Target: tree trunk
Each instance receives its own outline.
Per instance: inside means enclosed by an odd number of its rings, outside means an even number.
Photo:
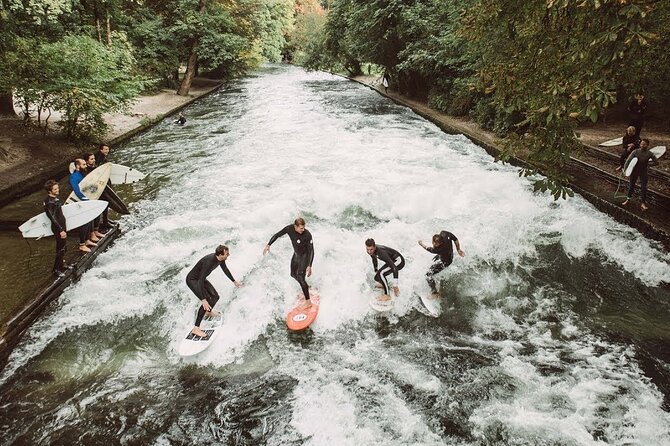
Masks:
[[[100,21],[97,17],[95,20],[95,25],[97,33],[98,41],[101,45],[102,43],[102,35]]]
[[[198,35],[187,40],[187,46],[189,50],[189,55],[185,75],[176,94],[184,96],[188,95],[195,73],[197,58],[197,47],[199,39]],[[199,0],[198,7],[198,11],[201,15],[203,13],[206,5],[206,0]]]
[[[10,115],[12,116],[16,114],[14,108],[12,91],[8,92],[0,92],[0,115]]]
[[[106,12],[106,22],[107,42],[107,46],[110,47],[111,45],[111,32],[110,15],[108,9]]]

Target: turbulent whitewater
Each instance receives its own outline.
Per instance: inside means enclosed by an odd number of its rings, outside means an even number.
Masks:
[[[329,74],[306,72],[291,66],[271,66],[228,86],[186,109],[187,125],[178,128],[169,119],[111,152],[110,159],[148,174],[142,182],[118,188],[132,204],[132,215],[122,218],[125,234],[32,326],[0,375],[0,420],[2,444],[433,445],[666,445],[670,443],[669,384],[670,257],[655,243],[602,214],[580,197],[555,203],[547,194],[534,194],[530,179],[520,178],[513,166],[497,164],[485,151],[462,136],[443,134],[436,126],[360,85]],[[184,361],[176,352],[181,335],[192,323],[197,302],[183,282],[192,265],[222,242],[231,248],[228,267],[246,285],[237,291],[219,270],[209,278],[220,292],[224,323],[216,344],[200,355]],[[261,254],[269,237],[301,215],[314,236],[315,258],[311,283],[321,294],[320,313],[309,334],[289,334],[283,322],[300,288],[289,276],[290,244],[286,237],[275,242],[268,257]],[[373,269],[363,243],[368,236],[403,253],[408,263],[400,275],[400,296],[390,317],[376,316],[369,307]],[[458,236],[465,252],[442,276],[445,300],[440,318],[427,317],[416,295],[429,292],[424,274],[432,259],[416,242],[446,229]]]

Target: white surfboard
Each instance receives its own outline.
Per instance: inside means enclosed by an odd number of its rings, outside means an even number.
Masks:
[[[112,167],[109,179],[113,185],[124,184],[128,184],[136,182],[145,178],[145,174],[144,174],[139,171],[129,167],[123,165],[117,164],[112,163]]]
[[[623,137],[619,137],[611,140],[609,140],[599,144],[599,146],[608,147],[616,146],[624,144],[623,143]]]
[[[625,167],[624,174],[626,177],[630,177],[638,161],[638,159],[637,158],[633,158]]]
[[[418,294],[420,300],[428,312],[432,317],[438,317],[441,313],[442,301],[442,297],[434,298],[429,293],[428,295]]]
[[[370,307],[376,311],[381,312],[387,312],[393,310],[395,300],[392,296],[389,300],[384,301],[379,299],[380,295],[375,295],[369,300]]]
[[[202,338],[191,333],[192,326],[189,328],[180,342],[178,350],[179,355],[186,357],[195,355],[200,353],[207,349],[213,343],[221,329],[223,322],[221,314],[210,319],[205,318],[201,324],[201,329],[208,334],[208,338]]]
[[[657,146],[650,149],[650,151],[655,155],[657,159],[663,156],[666,152],[666,146]]]
[[[97,168],[83,178],[79,185],[80,188],[84,195],[91,200],[97,200],[103,192],[108,182],[112,167],[112,163],[106,163]],[[81,201],[80,200],[73,191],[64,202],[67,204]]]
[[[69,204],[62,206],[62,210],[66,220],[66,229],[71,230],[79,227],[89,222],[102,213],[108,204],[106,201],[98,200],[91,200]],[[44,211],[22,224],[19,228],[24,238],[37,238],[54,235],[51,228],[51,222]]]

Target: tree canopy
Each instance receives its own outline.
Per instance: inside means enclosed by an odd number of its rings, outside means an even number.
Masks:
[[[378,64],[390,75],[391,85],[402,93],[426,99],[436,108],[455,115],[469,115],[484,127],[505,138],[503,158],[522,152],[549,177],[537,183],[537,189],[550,190],[559,198],[569,192],[564,187],[569,179],[565,168],[570,156],[580,146],[574,134],[579,121],[595,121],[615,103],[627,102],[635,92],[642,91],[651,99],[657,114],[667,115],[670,108],[670,81],[668,44],[670,40],[670,3],[653,0],[555,0],[533,1],[509,0],[330,0],[322,33],[312,30],[313,42],[305,45],[304,65],[313,69],[333,69],[359,75],[364,63]],[[523,174],[534,174],[536,169],[526,169]]]

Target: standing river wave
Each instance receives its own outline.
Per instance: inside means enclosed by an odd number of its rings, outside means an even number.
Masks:
[[[307,73],[293,66],[269,66],[188,107],[183,128],[166,121],[112,152],[111,159],[149,174],[144,181],[120,191],[133,200],[132,215],[122,218],[125,233],[26,333],[0,376],[0,437],[2,444],[243,445],[670,445],[670,256],[656,243],[601,213],[580,197],[556,202],[546,194],[533,193],[531,179],[519,177],[515,167],[494,162],[486,152],[461,135],[445,135],[436,126],[365,87],[326,73]],[[245,286],[237,290],[219,270],[209,277],[222,296],[217,307],[224,312],[223,330],[210,349],[189,360],[176,355],[180,338],[192,325],[197,301],[185,285],[185,276],[196,261],[222,243],[231,247],[228,267]],[[269,237],[301,215],[314,237],[315,256],[311,284],[321,293],[320,315],[308,333],[289,334],[283,321],[300,288],[289,276],[290,241],[282,237],[264,258],[261,253]],[[424,275],[433,257],[416,244],[443,229],[455,233],[465,253],[443,273],[446,301],[440,318],[427,317],[416,295],[429,292]],[[400,295],[389,318],[374,314],[367,303],[374,294],[371,263],[363,242],[370,237],[403,253],[408,264],[400,273]]]

